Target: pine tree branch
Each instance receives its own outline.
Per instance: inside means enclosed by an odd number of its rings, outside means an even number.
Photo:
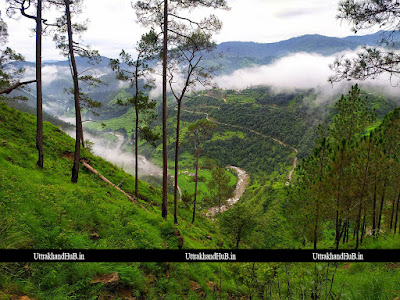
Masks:
[[[18,82],[11,86],[1,91],[0,90],[0,94],[7,94],[11,93],[14,89],[16,89],[21,86],[24,85],[29,84],[35,82],[36,82],[36,80],[32,80],[30,81]]]

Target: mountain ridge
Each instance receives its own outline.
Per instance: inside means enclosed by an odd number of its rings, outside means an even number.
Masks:
[[[217,44],[216,51],[222,51],[229,54],[239,54],[243,56],[250,57],[254,56],[259,57],[263,57],[255,51],[259,49],[266,52],[266,56],[275,56],[279,54],[302,51],[299,49],[304,48],[303,51],[318,53],[324,55],[329,55],[335,53],[334,49],[339,49],[341,51],[348,49],[353,50],[362,45],[378,46],[383,37],[389,35],[391,32],[383,31],[382,30],[375,33],[357,36],[335,37],[328,36],[317,34],[306,34],[275,42],[266,43],[262,43],[251,41],[228,41]],[[44,61],[44,65],[68,66],[69,65],[67,60],[49,60]],[[105,56],[100,56],[100,64],[94,66],[104,67],[108,67],[109,58]],[[88,65],[88,58],[77,57],[77,63]],[[395,34],[393,37],[393,42],[400,42],[400,34]],[[238,51],[236,47],[246,47],[246,50]],[[232,52],[226,52],[227,49],[236,51],[236,53]],[[34,62],[26,61],[25,63],[30,64]],[[249,48],[259,48],[254,50]],[[313,46],[316,50],[312,50]],[[288,50],[292,47],[291,51]]]
[[[363,45],[378,46],[380,42],[385,35],[389,35],[389,32],[379,31],[375,33],[361,36],[349,36],[341,38],[337,37],[332,37],[316,34],[308,34],[295,37],[277,42],[269,43],[245,42],[232,41],[228,42],[224,42],[218,45],[217,49],[224,52],[225,54],[250,57],[263,58],[270,56],[284,56],[296,52],[306,52],[317,53],[323,55],[329,55],[346,50],[353,50]],[[400,36],[398,34],[393,36],[393,42],[397,42],[400,40]]]

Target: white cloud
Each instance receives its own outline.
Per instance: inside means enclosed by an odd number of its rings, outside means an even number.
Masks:
[[[59,79],[62,77],[69,76],[70,78],[70,71],[69,67],[63,67],[52,65],[47,65],[42,67],[42,83],[45,85],[49,84],[55,80]],[[24,75],[24,79],[26,80],[30,80],[35,79],[36,73],[36,69],[33,67],[26,67]]]
[[[400,79],[397,77],[391,77],[387,74],[383,74],[374,79],[368,79],[364,81],[345,81],[332,84],[328,82],[328,79],[333,73],[329,66],[334,62],[335,58],[343,55],[345,53],[338,53],[331,56],[324,56],[317,54],[301,53],[298,53],[281,58],[273,64],[241,69],[236,71],[229,75],[218,76],[214,80],[219,87],[227,89],[235,89],[239,90],[259,85],[264,85],[272,87],[276,92],[285,91],[292,91],[296,89],[316,89],[318,95],[317,102],[324,102],[334,100],[342,94],[346,94],[352,84],[358,83],[362,86],[368,86],[387,95],[398,95],[400,86]],[[346,57],[354,57],[360,49],[350,52],[346,52]]]
[[[117,142],[111,142],[101,137],[92,135],[84,131],[85,140],[93,143],[92,148],[93,154],[99,156],[123,169],[125,171],[135,176],[135,155],[132,153],[124,151],[121,147],[124,141],[126,141],[123,134],[116,132],[109,134],[114,134],[117,138]],[[148,175],[158,177],[162,176],[162,169],[159,167],[153,164],[142,155],[138,155],[139,178]],[[72,118],[63,118],[64,121],[74,124],[75,120]],[[70,130],[65,131],[72,137],[75,138],[75,132]]]
[[[303,53],[297,53],[283,58],[270,65],[241,69],[234,72],[233,74],[216,77],[215,81],[219,86],[232,89],[242,89],[253,86],[262,85],[267,85],[279,88],[311,88],[322,85],[326,85],[328,77],[333,73],[329,68],[329,64],[333,63],[334,57],[326,57],[319,55]]]

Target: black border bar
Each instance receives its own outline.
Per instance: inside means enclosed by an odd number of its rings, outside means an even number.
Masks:
[[[213,250],[177,250],[159,249],[105,250],[69,249],[50,249],[30,250],[20,249],[16,250],[0,249],[0,262],[400,262],[400,250],[300,250],[287,250],[285,249],[273,250],[256,249],[252,250],[221,249]]]

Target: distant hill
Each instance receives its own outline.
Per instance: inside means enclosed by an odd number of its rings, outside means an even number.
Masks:
[[[305,35],[278,42],[270,43],[240,42],[225,42],[218,45],[215,52],[223,56],[219,61],[222,66],[222,73],[229,73],[239,68],[248,67],[258,65],[268,64],[274,61],[275,59],[299,52],[316,53],[325,56],[348,50],[353,50],[363,45],[376,46],[380,45],[383,37],[389,33],[382,31],[376,33],[362,36],[351,36],[343,38],[329,37],[316,34],[310,35]],[[392,37],[394,43],[393,47],[399,48],[400,35],[397,34]]]
[[[237,42],[226,42],[222,43],[217,46],[217,51],[223,52],[225,56],[242,56],[261,59],[272,56],[278,57],[287,55],[291,53],[300,52],[317,53],[323,55],[331,55],[338,52],[346,50],[353,50],[360,46],[365,45],[376,46],[380,43],[386,32],[380,31],[373,34],[361,36],[351,36],[343,38],[329,37],[316,34],[312,35],[305,35],[274,43]],[[395,35],[393,41],[397,43],[400,39],[400,35]]]
[[[80,72],[84,71],[85,68],[108,68],[110,59],[106,57],[102,56],[98,59],[98,63],[92,62],[87,58],[81,57],[76,57],[76,61],[78,68]],[[49,65],[62,66],[69,67],[69,64],[67,60],[63,61],[58,61],[50,60],[52,61],[47,61],[43,63],[44,66]]]

